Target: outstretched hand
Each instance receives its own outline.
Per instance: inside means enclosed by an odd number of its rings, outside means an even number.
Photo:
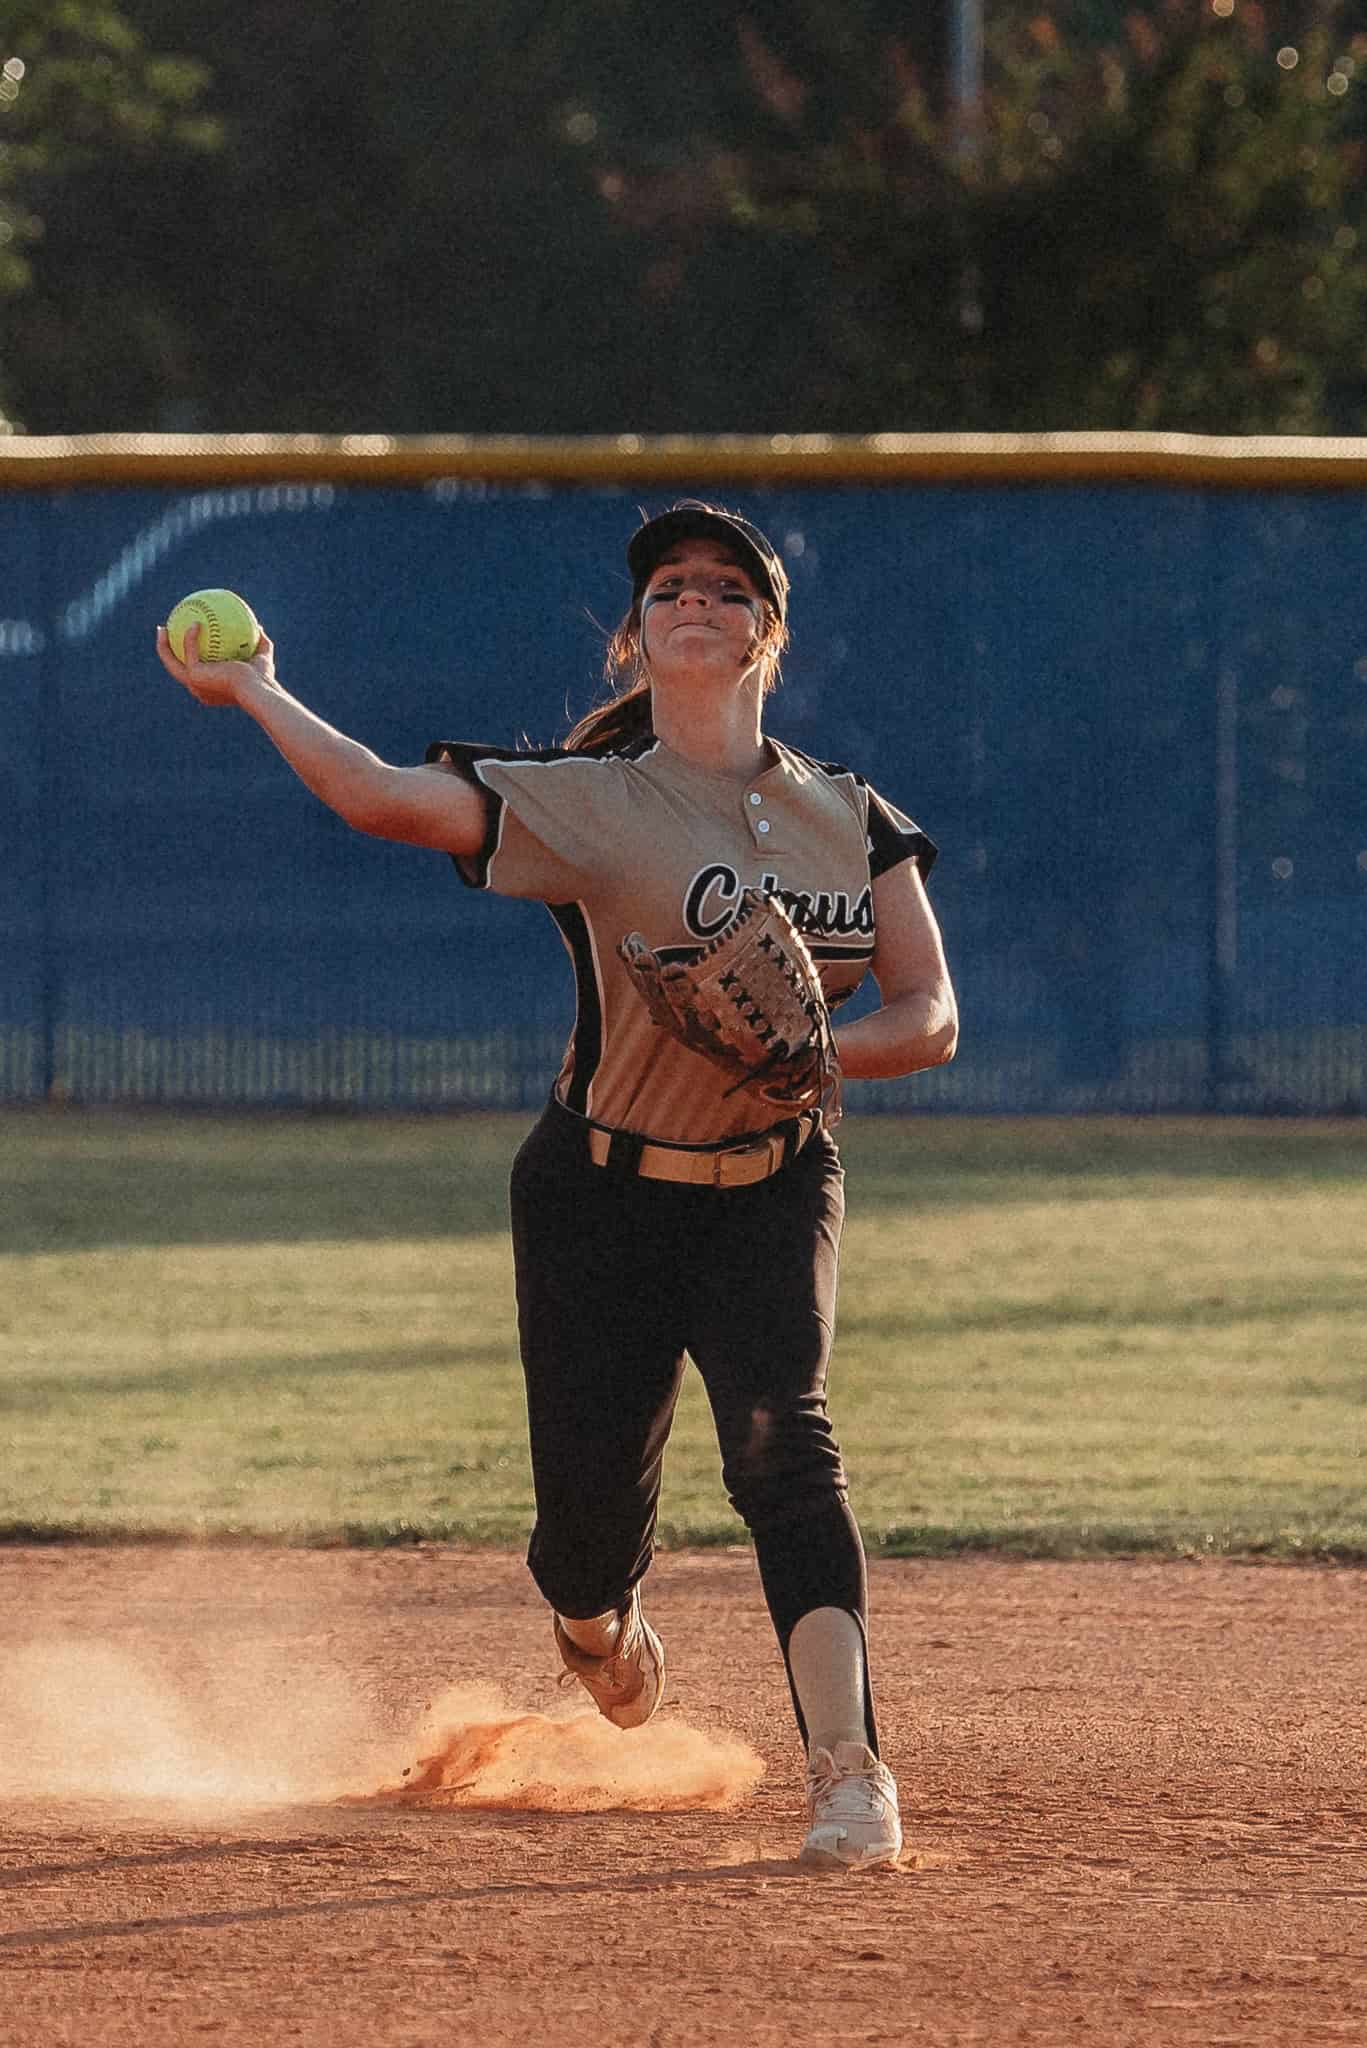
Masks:
[[[157,627],[156,646],[158,655],[167,671],[203,705],[215,707],[237,704],[245,687],[254,681],[275,685],[274,644],[263,631],[257,652],[249,662],[202,660],[199,655],[200,626],[192,625],[185,634],[185,661],[178,659],[171,647],[166,626]]]

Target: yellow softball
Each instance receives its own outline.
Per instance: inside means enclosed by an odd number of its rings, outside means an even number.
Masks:
[[[167,619],[168,640],[178,660],[185,660],[185,634],[194,625],[200,626],[199,655],[200,660],[250,660],[257,650],[262,636],[260,625],[250,607],[239,595],[227,589],[207,589],[192,593],[177,603]]]

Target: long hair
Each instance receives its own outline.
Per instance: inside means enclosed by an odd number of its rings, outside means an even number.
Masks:
[[[607,701],[591,709],[575,724],[564,742],[565,751],[603,756],[623,751],[636,741],[654,734],[650,674],[641,643],[641,595],[639,591],[607,643],[603,673],[611,693]],[[762,599],[764,625],[754,651],[761,672],[762,694],[767,696],[781,681],[779,663],[789,639],[787,627],[768,600]]]

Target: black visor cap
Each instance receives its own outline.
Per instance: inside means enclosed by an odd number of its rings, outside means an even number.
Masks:
[[[768,599],[781,621],[786,621],[789,581],[780,557],[760,530],[741,516],[718,510],[699,501],[685,501],[640,526],[627,546],[627,562],[638,597],[653,570],[676,542],[688,539],[711,539],[728,548],[752,578],[762,595]]]

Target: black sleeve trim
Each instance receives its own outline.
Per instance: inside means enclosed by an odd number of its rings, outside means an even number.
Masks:
[[[468,887],[487,890],[489,866],[499,840],[503,808],[503,799],[482,781],[476,771],[477,762],[485,759],[510,760],[521,758],[515,750],[489,745],[442,740],[433,742],[426,750],[425,761],[430,764],[446,761],[478,792],[484,804],[485,830],[480,847],[474,855],[451,854],[451,858],[459,876]]]
[[[885,803],[858,772],[843,764],[820,761],[795,749],[789,749],[806,762],[833,778],[847,777],[865,791],[867,802],[867,833],[869,845],[870,877],[874,879],[909,858],[916,861],[923,880],[928,876],[938,856],[938,845],[921,829],[908,820],[909,830],[898,824]]]
[[[923,880],[929,875],[938,855],[938,846],[923,830],[911,823],[909,830],[898,824],[875,791],[865,785],[867,795],[870,874],[872,880],[908,859],[915,859]]]

